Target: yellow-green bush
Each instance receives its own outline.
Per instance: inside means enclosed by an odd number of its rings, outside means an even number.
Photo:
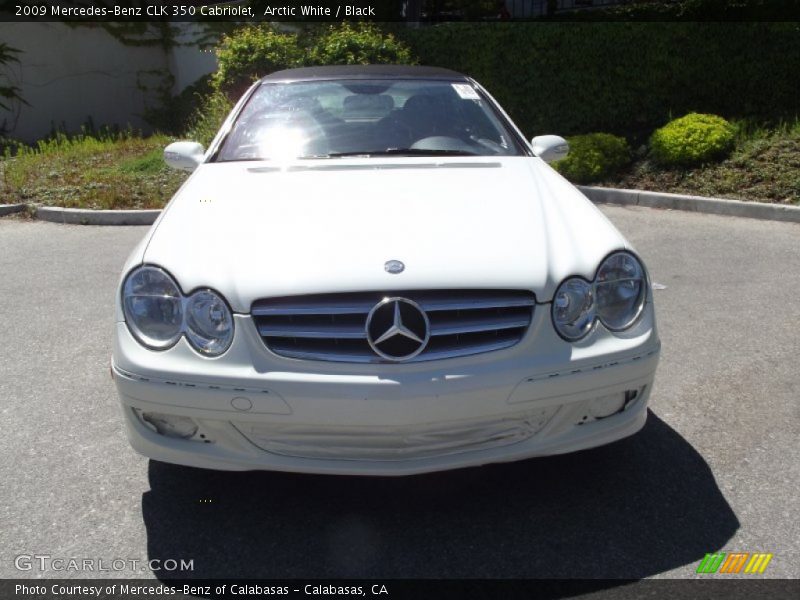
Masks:
[[[233,109],[233,102],[222,91],[213,91],[203,98],[190,121],[185,137],[208,146],[215,136],[228,114]]]
[[[733,149],[736,131],[734,126],[722,117],[706,114],[690,113],[667,124],[653,133],[650,139],[650,153],[654,161],[665,166],[690,166],[704,163],[723,158]]]
[[[557,170],[571,181],[583,184],[597,181],[614,173],[630,162],[631,154],[630,149],[625,139],[608,133],[590,133],[590,134],[574,136],[569,138],[570,152],[567,158],[552,164]]]
[[[407,46],[392,35],[382,31],[372,24],[366,23],[350,24],[346,22],[329,27],[315,39],[309,50],[307,64],[320,65],[361,64],[414,64],[415,60]]]
[[[300,34],[278,32],[271,24],[248,25],[224,36],[216,50],[218,69],[212,80],[213,88],[237,97],[250,82],[277,70],[311,65],[362,64],[411,64],[414,59],[407,45],[399,41],[392,35],[369,23],[352,24],[345,22],[321,30],[317,33]]]
[[[223,37],[217,48],[218,69],[211,79],[211,91],[205,95],[190,120],[185,136],[205,144],[211,141],[235,101],[253,81],[274,71],[303,66],[337,64],[413,64],[415,60],[407,45],[370,23],[344,23],[300,34],[279,32],[271,24],[247,25]]]
[[[296,34],[278,32],[268,22],[256,25],[248,25],[224,36],[216,49],[218,68],[212,79],[212,85],[217,90],[239,94],[254,80],[278,70],[303,65],[304,53],[300,45]]]

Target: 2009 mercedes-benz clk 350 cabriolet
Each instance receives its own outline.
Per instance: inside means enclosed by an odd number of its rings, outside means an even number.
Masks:
[[[556,136],[536,136],[530,145],[490,95],[472,79],[448,70],[419,67],[315,67],[277,72],[255,83],[242,97],[207,150],[194,142],[177,142],[164,150],[167,163],[193,172],[127,261],[118,291],[112,368],[132,446],[147,457],[172,463],[225,470],[259,469],[340,474],[404,475],[568,452],[605,444],[633,434],[643,426],[660,349],[647,271],[638,255],[615,228],[586,198],[546,163],[566,156],[567,142]]]

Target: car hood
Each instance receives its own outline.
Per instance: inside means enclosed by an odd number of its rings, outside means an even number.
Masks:
[[[210,163],[200,166],[172,200],[153,227],[149,241],[142,245],[141,260],[168,269],[186,293],[205,286],[223,293],[235,312],[249,312],[252,302],[259,298],[312,293],[378,290],[478,288],[529,289],[542,301],[550,300],[559,282],[571,274],[592,278],[600,260],[611,251],[627,247],[624,238],[582,194],[539,158],[471,158],[315,159],[276,167],[268,163]],[[399,274],[387,274],[383,265],[390,260],[403,261],[406,270]]]

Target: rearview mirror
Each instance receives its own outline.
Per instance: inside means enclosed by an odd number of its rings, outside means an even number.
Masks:
[[[164,151],[164,159],[167,165],[176,169],[190,172],[194,170],[198,165],[202,163],[205,152],[204,146],[196,142],[188,141],[179,141],[171,144],[166,147]]]
[[[535,154],[548,163],[557,161],[566,157],[569,152],[569,144],[564,138],[554,135],[535,136],[532,140],[532,146]]]

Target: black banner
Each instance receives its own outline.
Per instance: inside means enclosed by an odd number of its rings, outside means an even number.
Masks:
[[[800,596],[800,580],[784,580],[741,578],[711,578],[688,580],[372,580],[247,580],[234,581],[214,580],[102,580],[74,579],[0,580],[0,596],[3,600],[16,599],[45,600],[160,600],[164,599],[181,600],[200,598],[216,599],[313,598],[361,598],[403,600],[419,600],[538,599],[545,600],[582,597],[592,600],[658,598],[702,600],[751,600],[755,598],[768,598],[772,600],[794,600]]]
[[[715,0],[229,0],[3,0],[0,4],[0,20],[7,22],[42,22],[46,21],[83,22],[175,22],[194,21],[217,22],[326,22],[371,20],[376,22],[517,21],[537,20],[552,21],[800,21],[800,0],[742,0],[735,2]]]
[[[87,22],[98,21],[133,22],[187,22],[196,21],[219,22],[231,21],[242,22],[276,21],[283,22],[362,20],[389,21],[405,20],[404,2],[388,0],[236,0],[228,2],[213,0],[55,0],[40,2],[33,0],[9,0],[3,11],[3,21],[47,21]]]

